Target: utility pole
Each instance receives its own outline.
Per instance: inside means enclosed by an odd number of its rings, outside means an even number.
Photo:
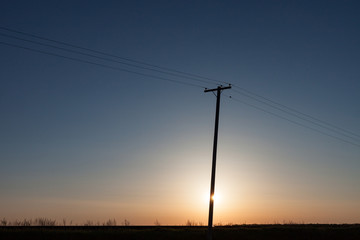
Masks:
[[[208,229],[208,240],[212,240],[212,233],[213,217],[214,199],[215,183],[216,161],[217,151],[218,129],[219,118],[220,104],[220,98],[222,90],[229,89],[231,88],[231,85],[227,86],[228,87],[218,86],[217,88],[213,89],[205,89],[204,92],[212,92],[216,91],[217,92],[216,97],[217,95],[216,110],[215,120],[214,141],[213,146],[212,167],[211,178],[210,197],[209,208]]]

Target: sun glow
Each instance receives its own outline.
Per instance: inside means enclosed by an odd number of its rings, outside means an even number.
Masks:
[[[221,202],[221,195],[219,193],[215,193],[215,194],[211,196],[211,199],[215,202],[213,203],[219,204],[217,203]],[[204,198],[203,196],[204,201],[208,202],[209,200],[209,194],[204,194]]]
[[[218,202],[219,201],[219,197],[218,194],[214,194],[211,198],[214,202]]]

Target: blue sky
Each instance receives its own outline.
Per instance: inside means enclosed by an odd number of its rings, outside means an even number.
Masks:
[[[157,219],[164,224],[183,224],[189,219],[206,223],[207,215],[215,105],[215,95],[203,92],[203,87],[217,87],[213,81],[200,82],[110,62],[14,39],[4,35],[50,44],[56,44],[6,30],[11,29],[163,67],[194,74],[232,84],[349,131],[341,134],[287,114],[246,96],[239,87],[224,91],[221,108],[216,190],[220,201],[215,203],[214,222],[252,223],[297,222],[348,223],[359,222],[360,115],[360,68],[359,2],[353,1],[79,1],[3,1],[0,12],[1,87],[0,92],[0,185],[1,197],[0,216],[9,219],[33,218],[43,216],[60,220],[65,218],[82,225],[86,220],[103,221],[109,218],[127,219],[133,224],[152,224]],[[30,48],[105,65],[197,85],[191,86],[89,64],[9,46],[4,43]]]

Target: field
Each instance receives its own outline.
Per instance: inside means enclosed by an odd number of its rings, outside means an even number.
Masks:
[[[112,227],[98,226],[73,226],[63,227],[59,226],[51,227],[15,227],[0,227],[0,239],[4,240],[27,239],[66,240],[98,240],[102,239],[109,240],[121,239],[122,240],[153,239],[159,240],[166,239],[205,240],[207,235],[207,227],[163,226],[116,226]],[[338,239],[355,240],[360,240],[360,224],[331,225],[315,224],[293,224],[282,225],[250,225],[228,226],[215,227],[213,230],[213,240],[239,239],[244,240],[283,240],[287,239],[296,240],[305,240],[309,239],[326,240]]]

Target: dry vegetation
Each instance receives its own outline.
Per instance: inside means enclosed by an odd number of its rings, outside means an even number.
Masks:
[[[25,219],[20,221],[16,220],[11,222],[3,218],[0,222],[0,239],[19,239],[30,240],[35,239],[78,240],[123,239],[121,240],[152,239],[161,240],[169,239],[206,240],[207,228],[201,223],[189,220],[182,226],[162,226],[158,220],[154,220],[154,226],[130,226],[130,222],[125,219],[119,226],[114,218],[102,223],[98,222],[86,221],[82,226],[70,226],[72,221],[68,222],[65,219],[59,223],[54,220],[45,218],[37,218],[33,220],[29,220]],[[228,224],[224,225],[220,223],[213,228],[214,239],[229,240],[241,239],[246,240],[305,240],[309,239],[326,240],[360,240],[360,224],[345,224],[341,225],[321,224],[301,224],[291,223],[260,225],[236,225]]]
[[[73,222],[72,221],[68,221],[64,218],[60,223],[55,220],[47,218],[43,218],[39,217],[39,218],[32,219],[28,219],[8,221],[5,217],[0,220],[0,226],[6,227],[7,226],[21,226],[25,227],[36,226],[44,227],[65,226],[73,226]],[[90,220],[85,221],[81,226],[117,226],[117,221],[114,219],[110,219],[104,222],[98,222],[100,221],[95,222]],[[130,223],[126,218],[122,223],[123,226],[128,226],[131,224]]]

